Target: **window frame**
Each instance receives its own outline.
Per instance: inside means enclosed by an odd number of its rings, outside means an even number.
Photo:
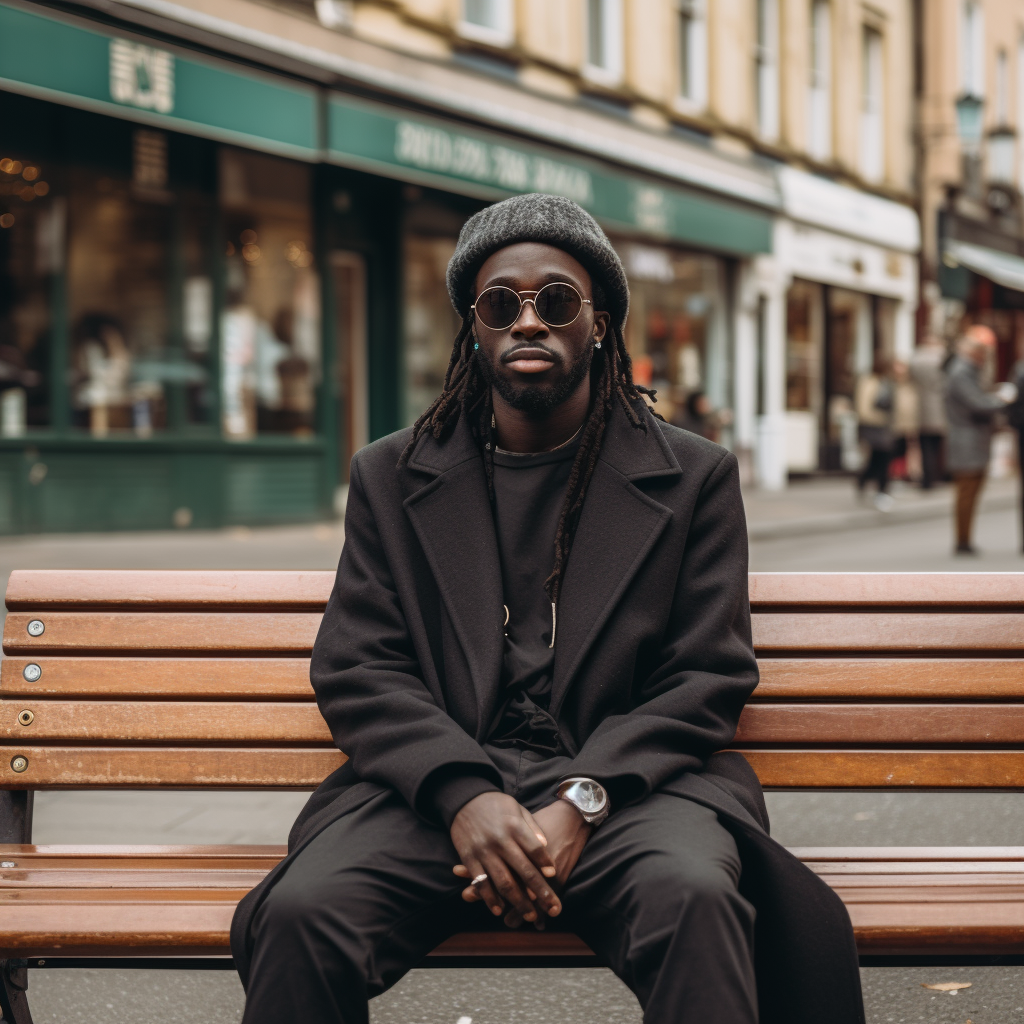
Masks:
[[[881,26],[865,22],[861,28],[860,144],[861,155],[860,173],[867,182],[878,183],[884,180],[886,163],[885,128],[885,37]],[[877,82],[870,81],[877,70]]]
[[[832,81],[832,13],[830,0],[810,0],[810,46],[809,51],[807,151],[812,158],[822,162],[830,160],[833,154]]]
[[[702,112],[706,109],[708,100],[708,45],[706,0],[677,0],[675,8],[676,30],[676,67],[677,73],[675,105],[679,110],[688,113]]]
[[[781,126],[779,67],[779,11],[778,0],[754,0],[755,8],[754,66],[755,86],[755,125],[757,137],[767,142],[776,142],[779,138]]]
[[[467,7],[470,0],[460,0],[460,17],[457,28],[459,34],[465,38],[496,47],[508,47],[513,43],[515,35],[515,21],[514,0],[487,0],[495,6],[498,16],[499,27],[485,25],[471,21],[467,16]]]
[[[624,75],[624,25],[622,0],[584,0],[584,51],[583,74],[587,79],[606,85],[612,86],[620,84]],[[601,5],[601,36],[603,44],[605,64],[595,64],[592,60],[591,40],[592,20],[592,8],[596,2]]]

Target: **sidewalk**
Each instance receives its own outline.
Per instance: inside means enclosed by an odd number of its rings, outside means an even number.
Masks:
[[[793,482],[784,491],[767,491],[750,488],[743,493],[747,517],[749,538],[753,541],[827,533],[844,530],[951,517],[954,489],[948,484],[926,493],[913,485],[895,482],[891,491],[895,503],[890,512],[880,512],[871,505],[873,490],[864,498],[858,498],[853,480],[844,478],[826,478]],[[978,512],[987,512],[1016,508],[1019,501],[1019,479],[1011,478],[987,481]]]

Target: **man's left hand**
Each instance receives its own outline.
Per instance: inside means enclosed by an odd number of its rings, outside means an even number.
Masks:
[[[533,814],[534,819],[543,831],[548,841],[546,851],[557,869],[557,873],[552,883],[559,886],[563,886],[575,866],[594,827],[585,821],[579,811],[565,800],[557,799],[552,803]],[[503,918],[508,927],[518,928],[523,919],[517,911],[511,909]],[[463,892],[463,898],[471,903],[481,897],[471,885]],[[454,870],[457,875],[468,878],[468,870],[460,865]]]

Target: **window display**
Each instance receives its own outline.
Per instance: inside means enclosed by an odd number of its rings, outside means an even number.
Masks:
[[[53,187],[51,164],[24,153],[0,153],[0,436],[21,436],[30,428],[50,425],[48,368],[51,333],[50,302],[50,276],[61,266],[65,203]]]
[[[731,421],[731,386],[724,309],[724,265],[715,257],[638,244],[620,246],[629,279],[630,289],[630,311],[626,326],[626,340],[634,365],[634,376],[638,383],[653,387],[658,391],[656,408],[666,419],[692,430],[699,424],[701,432],[720,442],[728,443],[727,429]]]
[[[283,433],[302,438],[313,435],[316,391],[320,381],[320,292],[312,248],[311,177],[310,167],[265,155],[224,148],[220,154],[220,197],[225,226],[226,294],[221,330],[221,415],[224,436],[241,441],[262,433]]]

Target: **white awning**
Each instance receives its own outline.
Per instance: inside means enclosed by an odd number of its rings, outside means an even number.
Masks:
[[[1008,288],[1024,291],[1024,257],[979,245],[951,239],[944,241],[943,252],[944,260],[964,266],[978,274]]]

